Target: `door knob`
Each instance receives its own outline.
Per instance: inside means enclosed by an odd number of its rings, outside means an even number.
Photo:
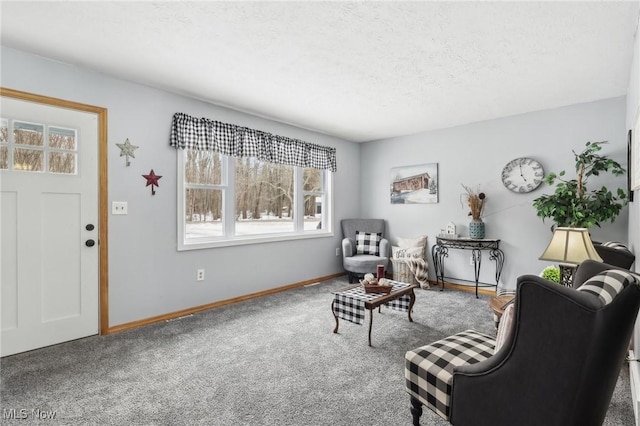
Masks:
[[[95,241],[92,239],[90,239],[86,241],[85,244],[88,247],[93,247],[95,245]]]
[[[95,228],[93,224],[87,224],[85,228],[87,231],[91,231]]]

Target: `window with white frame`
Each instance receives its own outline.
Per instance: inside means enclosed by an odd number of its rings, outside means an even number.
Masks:
[[[251,157],[235,158],[211,151],[201,151],[186,149],[178,151],[179,187],[179,222],[181,249],[199,248],[250,242],[260,239],[272,240],[296,238],[330,233],[330,222],[325,210],[330,204],[330,171],[306,168],[263,162]]]
[[[231,156],[212,149],[190,148],[186,146],[178,151],[178,249],[183,250],[260,242],[305,238],[331,235],[331,170],[299,166],[269,161],[252,156]]]

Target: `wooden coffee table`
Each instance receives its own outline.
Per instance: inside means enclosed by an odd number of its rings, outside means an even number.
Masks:
[[[334,308],[335,308],[338,295],[350,301],[350,305],[356,302],[364,302],[364,309],[369,310],[369,320],[368,343],[371,347],[371,336],[373,316],[373,311],[382,305],[400,299],[402,296],[409,295],[409,302],[407,310],[409,322],[413,322],[411,315],[412,308],[415,302],[415,296],[414,289],[419,286],[415,284],[410,284],[391,281],[393,285],[398,284],[406,285],[404,287],[396,290],[392,290],[389,294],[375,293],[366,294],[367,300],[362,300],[362,296],[359,291],[358,294],[353,294],[358,287],[362,289],[360,284],[348,287],[334,292],[335,296],[331,306],[336,323],[333,333],[338,333],[339,319]],[[355,320],[342,317],[344,319],[360,324],[359,319]],[[364,294],[364,290],[362,290],[361,294]]]
[[[515,296],[514,294],[507,294],[505,295],[495,296],[491,298],[489,302],[489,306],[492,310],[494,314],[494,322],[496,327],[498,327],[500,319],[506,307],[514,300]]]

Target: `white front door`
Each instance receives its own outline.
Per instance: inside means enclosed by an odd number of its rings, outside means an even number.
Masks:
[[[6,97],[0,97],[0,255],[1,259],[0,328],[0,357],[96,334],[99,328],[98,172],[98,118],[96,114]]]

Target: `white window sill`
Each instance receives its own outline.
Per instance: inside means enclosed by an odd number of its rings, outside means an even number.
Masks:
[[[230,239],[230,238],[221,239],[217,240],[213,239],[193,239],[187,243],[178,244],[177,251],[183,251],[204,249],[255,244],[306,239],[333,237],[333,232],[323,231],[308,231],[303,234],[273,234],[262,236],[241,236]]]

